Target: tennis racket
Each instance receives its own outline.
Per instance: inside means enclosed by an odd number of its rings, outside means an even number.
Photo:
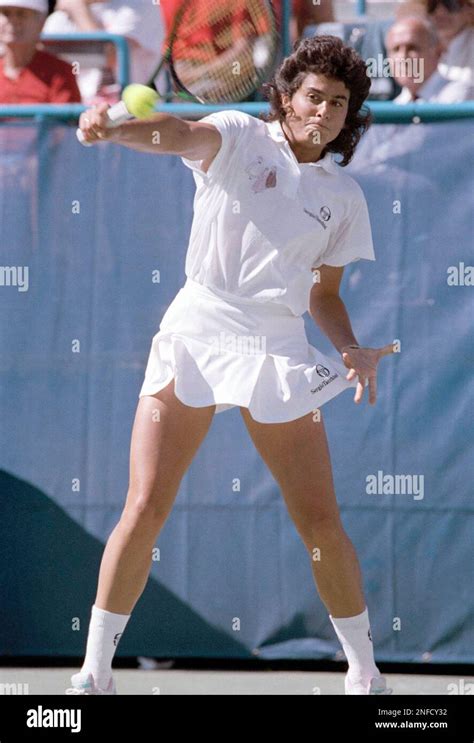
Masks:
[[[274,70],[278,56],[279,40],[274,12],[270,0],[184,0],[175,16],[174,23],[167,40],[164,54],[147,83],[149,87],[154,88],[163,99],[167,99],[167,91],[159,91],[155,82],[164,68],[168,69],[176,96],[187,101],[202,103],[228,103],[242,100],[258,89]],[[109,108],[110,126],[117,126],[132,117],[123,101]],[[78,129],[78,138],[83,141],[82,133]]]

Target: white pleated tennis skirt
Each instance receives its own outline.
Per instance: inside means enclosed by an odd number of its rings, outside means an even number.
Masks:
[[[253,418],[261,423],[275,423],[291,421],[315,410],[344,390],[356,386],[356,381],[346,381],[347,370],[342,362],[327,357],[308,343],[303,317],[294,315],[288,307],[274,302],[262,302],[211,289],[188,278],[163,316],[158,333],[153,337],[143,383],[138,397],[154,395],[175,379],[175,394],[185,404],[192,407],[216,406],[216,414],[236,406],[248,408]]]

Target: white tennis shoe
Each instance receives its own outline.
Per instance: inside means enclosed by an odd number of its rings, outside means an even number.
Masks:
[[[388,695],[392,694],[393,690],[387,686],[386,679],[381,675],[371,678],[368,684],[360,681],[352,682],[349,678],[348,674],[346,674],[345,681],[345,695]]]
[[[86,673],[80,672],[71,676],[72,687],[66,689],[66,694],[75,695],[112,695],[117,694],[115,683],[112,676],[106,689],[103,689],[97,686],[94,680],[92,673]]]

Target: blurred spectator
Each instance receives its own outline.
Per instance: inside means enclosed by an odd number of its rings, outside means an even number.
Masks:
[[[452,81],[462,81],[470,85],[474,85],[474,0],[408,0],[400,4],[397,11],[398,18],[417,13],[426,15],[433,23],[437,29],[443,48],[443,52],[438,66],[441,74]]]
[[[126,37],[129,43],[131,62],[130,79],[136,83],[146,83],[158,62],[164,38],[164,29],[158,5],[151,0],[64,0],[57,0],[54,11],[47,20],[43,31],[52,34],[102,32],[117,34]],[[84,102],[88,105],[104,100],[112,100],[119,95],[118,86],[113,84],[116,77],[116,55],[114,46],[110,44],[103,69],[89,69],[81,71],[78,82]]]
[[[430,18],[436,26],[445,50],[440,60],[439,67],[440,72],[449,79],[463,81],[470,84],[474,84],[474,6],[469,0],[428,0],[428,12]]]
[[[333,21],[334,17],[332,4],[332,0],[321,0],[319,5],[314,4],[312,0],[293,0],[292,10],[293,12],[290,28],[291,39],[293,44],[298,38],[300,38],[305,27],[312,24]],[[180,5],[183,0],[160,0],[159,8],[161,8],[166,28],[166,35],[170,32],[173,24],[173,20]],[[282,0],[271,0],[275,13],[279,30],[281,31],[282,14],[283,10],[282,4]]]
[[[421,16],[402,17],[389,29],[386,39],[387,54],[390,59],[392,75],[403,90],[393,102],[403,104],[418,100],[429,102],[452,103],[472,99],[474,91],[468,84],[458,81],[451,81],[439,73],[438,64],[442,51],[442,46],[436,28],[428,19]]]
[[[293,0],[292,9],[292,16],[290,28],[291,40],[293,44],[296,41],[301,37],[306,26],[316,24],[335,21],[332,0],[320,0],[320,4],[316,4],[311,0]],[[281,27],[282,9],[282,0],[272,0],[279,26]]]
[[[49,103],[68,103],[81,101],[80,93],[70,65],[54,56],[36,49],[48,9],[47,0],[0,0],[0,103],[6,104]]]

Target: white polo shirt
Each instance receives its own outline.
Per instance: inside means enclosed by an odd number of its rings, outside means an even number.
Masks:
[[[312,269],[322,265],[342,266],[362,258],[375,260],[367,205],[361,187],[335,163],[330,153],[317,163],[298,163],[278,121],[267,123],[239,111],[227,110],[207,116],[201,120],[213,124],[222,135],[222,146],[205,174],[201,169],[202,162],[182,158],[184,164],[192,169],[197,188],[194,203],[194,217],[185,267],[186,276],[212,289],[262,302],[275,302],[287,305],[295,315],[302,315],[309,307],[309,295],[313,282]]]

